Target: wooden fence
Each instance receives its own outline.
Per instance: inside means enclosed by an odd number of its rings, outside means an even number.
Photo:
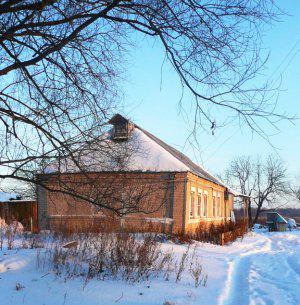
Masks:
[[[0,218],[4,219],[6,223],[10,224],[11,222],[16,220],[21,223],[26,231],[30,231],[34,233],[38,233],[38,229],[37,206],[37,202],[32,200],[10,200],[12,201],[0,202]]]

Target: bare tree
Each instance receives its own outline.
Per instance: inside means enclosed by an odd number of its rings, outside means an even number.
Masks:
[[[299,203],[300,201],[300,186],[295,186],[293,187],[292,185],[291,190],[292,195]]]
[[[256,197],[254,200],[257,206],[256,214],[254,218],[254,223],[256,222],[262,210],[264,205],[271,207],[275,204],[283,200],[285,196],[289,194],[289,184],[287,178],[287,171],[280,159],[269,156],[264,164],[257,162],[255,172],[257,183],[256,191],[257,193]]]
[[[270,155],[267,159],[263,161],[259,158],[255,159],[247,156],[235,158],[231,163],[226,172],[227,177],[230,177],[229,182],[232,186],[239,189],[244,194],[250,196],[249,213],[249,219],[251,224],[256,223],[261,212],[266,208],[274,208],[282,205],[290,191],[289,183],[287,177],[287,171],[283,163],[280,159]],[[252,210],[255,206],[255,215],[252,216]]]
[[[243,156],[241,157],[236,157],[230,164],[229,168],[225,171],[225,175],[227,183],[232,184],[234,188],[238,189],[244,195],[248,195],[248,208],[249,226],[252,227],[252,197],[255,190],[256,183],[256,179],[253,179],[253,164],[251,158],[248,156]]]
[[[298,190],[296,190],[295,194],[297,199],[300,201],[300,188],[299,186]]]
[[[125,55],[136,40],[137,35],[143,35],[159,42],[166,56],[178,75],[182,83],[195,96],[196,114],[195,122],[212,129],[222,125],[214,117],[212,109],[227,109],[230,117],[235,116],[265,138],[265,132],[261,127],[261,119],[272,125],[285,116],[275,113],[274,107],[269,98],[269,87],[264,84],[261,88],[251,87],[251,81],[263,66],[265,61],[260,55],[261,43],[260,36],[264,25],[276,19],[279,12],[272,0],[259,0],[255,1],[237,0],[212,1],[176,0],[163,1],[91,0],[29,0],[23,1],[7,0],[0,2],[0,179],[12,178],[21,181],[37,184],[36,173],[55,160],[64,160],[67,156],[75,162],[78,151],[82,146],[95,140],[106,130],[107,119],[117,107],[120,94],[118,81],[122,76]]]

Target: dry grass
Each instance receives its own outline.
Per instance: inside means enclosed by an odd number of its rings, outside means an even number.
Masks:
[[[44,254],[43,258],[39,257],[39,265],[47,265],[40,260],[48,261],[52,270],[57,274],[69,278],[83,276],[86,282],[93,278],[102,280],[109,279],[121,279],[128,282],[136,282],[144,280],[148,280],[151,276],[158,276],[167,265],[171,263],[173,259],[171,253],[163,253],[156,238],[156,234],[143,234],[143,236],[126,232],[124,233],[77,234],[66,237],[62,235],[54,238],[52,243],[49,244]],[[71,240],[79,241],[76,247],[69,248],[64,248],[63,245]]]
[[[4,249],[3,248],[4,240],[8,241],[7,242],[7,248],[8,250],[12,250],[14,248],[14,244],[15,238],[23,233],[23,227],[19,222],[15,221],[14,221],[9,225],[6,224],[4,220],[0,218],[0,250]]]
[[[44,232],[39,234],[25,233],[19,234],[17,230],[12,228],[6,228],[5,233],[0,236],[1,248],[4,240],[6,241],[7,249],[19,248],[26,249],[36,249],[36,267],[45,274],[53,273],[57,276],[62,277],[66,280],[77,277],[83,277],[84,287],[91,279],[106,280],[118,279],[131,283],[150,280],[159,277],[167,281],[173,280],[179,283],[183,277],[188,277],[193,283],[195,287],[206,286],[207,276],[203,270],[202,264],[196,255],[197,249],[193,245],[188,243],[186,249],[182,255],[175,255],[171,247],[169,252],[162,250],[162,243],[167,242],[167,238],[164,234],[155,233],[153,227],[151,232],[133,233],[129,230],[95,233]],[[14,244],[16,236],[18,239],[18,243]]]
[[[37,251],[37,267],[41,269],[45,272],[53,272],[58,276],[64,277],[66,280],[75,277],[83,277],[85,285],[92,279],[104,280],[111,279],[119,279],[131,283],[146,281],[159,277],[167,281],[174,279],[175,282],[180,282],[185,271],[195,287],[206,286],[207,278],[202,265],[196,254],[196,248],[192,251],[189,245],[186,250],[180,257],[176,257],[172,251],[168,252],[162,251],[161,246],[161,235],[154,233],[133,234],[133,233],[124,232],[122,233],[110,233],[61,235],[57,235],[53,236],[52,240],[46,243],[45,249]],[[67,245],[75,245],[70,247]]]

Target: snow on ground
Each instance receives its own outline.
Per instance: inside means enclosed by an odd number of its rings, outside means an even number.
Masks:
[[[101,281],[91,280],[85,287],[81,278],[66,280],[57,277],[50,273],[46,273],[37,268],[37,250],[24,249],[0,251],[0,305],[18,304],[39,305],[71,305],[75,304],[94,305],[127,304],[161,305],[166,301],[173,302],[177,305],[210,304],[228,305],[261,304],[300,304],[300,231],[282,233],[248,233],[244,239],[223,247],[199,243],[197,254],[201,259],[205,271],[208,275],[207,286],[195,288],[189,277],[184,276],[181,282],[177,283],[173,280],[167,281],[156,279],[136,284],[128,284],[122,281],[112,280]],[[161,247],[168,252],[171,247],[176,254],[181,255],[185,251],[187,246],[164,243]],[[24,287],[16,291],[17,282]]]

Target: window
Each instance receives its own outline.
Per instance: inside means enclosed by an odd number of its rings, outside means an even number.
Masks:
[[[216,217],[216,197],[214,194],[212,199],[213,211],[213,217]]]
[[[230,195],[228,196],[228,200],[226,200],[226,206],[225,204],[226,210],[226,217],[231,217],[231,212],[233,201],[233,197],[234,196]]]
[[[194,218],[195,204],[195,193],[193,192],[191,192],[190,203],[190,218]]]
[[[216,212],[217,216],[221,216],[221,203],[219,193],[218,196],[216,199],[217,213]]]
[[[203,217],[207,217],[208,213],[208,209],[207,198],[207,193],[204,193],[203,196]]]
[[[202,211],[201,212],[202,206],[202,194],[200,193],[198,193],[197,208],[197,216],[200,217],[201,217]]]
[[[226,217],[230,217],[231,211],[230,207],[230,203],[228,200],[226,203]]]

